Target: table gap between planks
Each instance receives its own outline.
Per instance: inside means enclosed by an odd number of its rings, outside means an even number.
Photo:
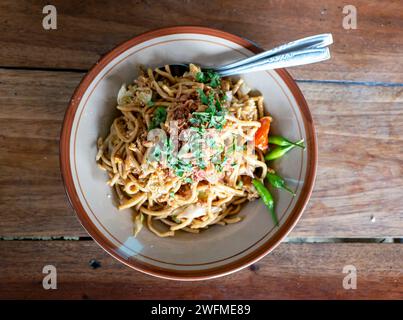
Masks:
[[[85,1],[53,1],[58,13],[58,30],[45,31],[42,27],[44,1],[20,1],[2,0],[0,6],[0,214],[0,298],[132,298],[136,299],[159,298],[249,299],[294,298],[403,298],[403,245],[399,243],[403,235],[403,4],[399,1],[348,1],[358,10],[358,30],[345,30],[342,26],[344,1],[329,0],[320,4],[316,1],[166,1],[106,2]],[[129,269],[110,257],[90,239],[77,220],[65,196],[59,170],[59,137],[62,120],[71,95],[86,71],[105,53],[118,44],[144,31],[177,24],[209,26],[241,35],[267,48],[298,38],[324,32],[331,32],[335,40],[329,62],[289,69],[306,97],[314,119],[319,143],[319,162],[316,185],[309,204],[302,218],[289,237],[303,243],[286,242],[252,267],[232,275],[210,281],[185,283],[166,280],[162,281]],[[42,287],[42,267],[47,264],[57,265],[59,275],[59,290],[45,291]],[[356,265],[358,273],[358,289],[343,290],[343,267],[348,264]],[[343,243],[307,243],[304,239],[342,239]],[[370,239],[387,238],[394,238],[396,243],[372,243]],[[88,263],[93,259],[99,260],[101,267],[93,270]]]

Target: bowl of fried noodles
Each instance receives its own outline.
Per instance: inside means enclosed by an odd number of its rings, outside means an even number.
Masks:
[[[82,225],[96,242],[111,255],[128,266],[151,275],[175,280],[200,280],[221,276],[241,269],[255,262],[275,248],[297,223],[309,199],[315,179],[317,158],[316,138],[311,116],[304,98],[296,83],[284,69],[254,72],[230,77],[221,77],[208,66],[223,65],[258,53],[262,50],[247,40],[222,31],[200,27],[171,27],[142,34],[118,46],[98,61],[77,87],[65,115],[60,142],[61,169],[67,195]],[[170,65],[185,63],[187,68],[178,75]]]

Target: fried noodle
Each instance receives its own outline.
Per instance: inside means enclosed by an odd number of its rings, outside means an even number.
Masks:
[[[212,78],[210,82],[204,82],[199,78],[203,74],[197,66],[191,64],[188,71],[182,77],[174,76],[167,65],[164,69],[146,70],[130,85],[123,85],[118,94],[117,105],[120,115],[113,120],[109,133],[105,138],[100,137],[97,142],[98,152],[96,156],[97,165],[108,173],[108,185],[114,188],[119,202],[119,210],[132,209],[135,235],[141,230],[144,221],[152,232],[161,237],[173,236],[177,230],[194,233],[216,224],[223,225],[239,222],[242,218],[238,214],[245,203],[259,197],[251,182],[252,178],[256,177],[262,180],[266,176],[267,168],[261,151],[253,147],[254,136],[261,124],[258,120],[263,116],[263,96],[251,96],[250,90],[242,80]]]

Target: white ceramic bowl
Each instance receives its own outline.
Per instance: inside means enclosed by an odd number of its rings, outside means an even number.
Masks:
[[[245,218],[242,222],[224,227],[215,226],[199,234],[178,233],[175,237],[159,238],[145,228],[134,239],[131,211],[118,212],[113,191],[106,185],[107,175],[97,167],[95,161],[97,138],[106,134],[114,117],[117,113],[115,108],[117,92],[123,83],[131,83],[137,76],[139,65],[154,66],[182,62],[192,62],[204,65],[218,65],[252,55],[261,50],[247,40],[234,35],[213,29],[198,27],[172,27],[149,32],[138,36],[115,48],[101,59],[88,73],[75,91],[65,116],[60,142],[61,160],[61,169],[68,197],[82,224],[98,244],[114,257],[132,268],[160,277],[183,280],[196,280],[216,277],[236,271],[256,261],[272,250],[287,234],[299,219],[312,191],[316,171],[317,153],[315,135],[311,116],[302,94],[288,73],[284,70],[251,73],[242,76],[250,87],[264,94],[266,111],[273,117],[272,132],[283,135],[293,140],[305,139],[307,147],[305,151],[296,149],[274,163],[275,169],[286,178],[289,185],[296,190],[297,196],[293,197],[285,192],[274,190],[273,194],[276,200],[276,210],[280,223],[279,227],[275,227],[267,210],[260,200],[248,203],[239,214]]]

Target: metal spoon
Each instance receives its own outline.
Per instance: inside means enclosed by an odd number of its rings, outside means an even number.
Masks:
[[[296,66],[318,62],[326,60],[330,58],[330,52],[328,46],[334,42],[331,34],[321,34],[297,40],[247,58],[236,61],[227,65],[214,67],[201,66],[202,71],[209,70],[216,72],[221,76],[227,76],[251,72]],[[189,68],[189,64],[171,64],[170,68],[173,75],[182,76]]]

